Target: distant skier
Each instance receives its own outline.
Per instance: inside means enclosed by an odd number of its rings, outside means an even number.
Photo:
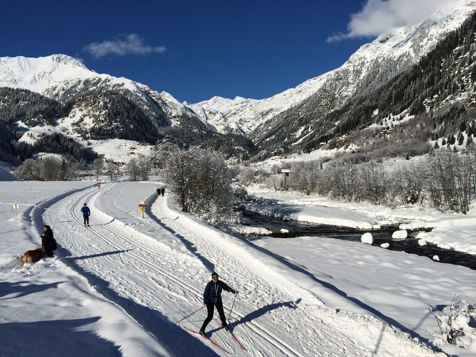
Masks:
[[[90,225],[89,222],[90,210],[86,203],[84,203],[83,208],[82,206],[81,211],[83,215],[84,224],[85,226],[89,226]]]
[[[156,191],[159,197],[161,194],[161,188],[157,188]]]
[[[212,320],[214,312],[214,307],[216,307],[220,317],[222,324],[225,330],[229,331],[224,313],[222,300],[221,296],[222,290],[224,290],[236,294],[239,292],[231,288],[226,284],[224,282],[220,281],[217,273],[213,271],[212,276],[212,280],[207,284],[205,289],[203,298],[204,300],[204,304],[207,308],[208,315],[203,324],[199,332],[200,335],[205,336],[205,329],[209,322]]]
[[[57,244],[54,238],[52,230],[50,226],[45,224],[43,232],[41,235],[42,242],[42,246],[44,250],[45,255],[48,257],[54,257],[54,252],[57,248]]]
[[[160,189],[161,191],[161,195],[164,196],[165,190],[165,186],[164,186]]]

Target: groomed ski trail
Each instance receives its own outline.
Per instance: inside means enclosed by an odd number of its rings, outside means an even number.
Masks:
[[[100,190],[94,189],[77,192],[52,204],[45,211],[44,220],[54,224],[56,238],[81,268],[104,282],[118,296],[117,303],[122,304],[127,300],[156,311],[174,321],[200,306],[203,288],[209,279],[210,268],[218,270],[223,280],[241,292],[231,316],[227,316],[233,329],[248,351],[237,349],[227,336],[211,329],[211,333],[224,348],[234,351],[236,355],[279,355],[300,356],[317,355],[322,356],[343,355],[366,356],[378,347],[381,355],[403,356],[413,349],[415,355],[431,355],[431,352],[409,341],[371,317],[340,313],[323,307],[317,298],[283,278],[252,256],[229,242],[230,238],[203,237],[203,232],[194,232],[195,227],[187,225],[190,221],[181,222],[181,215],[167,208],[164,198],[160,197],[153,205],[151,215],[142,220],[136,210],[136,203],[148,198],[155,189],[149,183],[117,183],[105,185]],[[92,208],[91,227],[84,228],[79,209],[85,201]],[[126,192],[135,198],[130,203],[119,203],[115,198]],[[197,327],[205,319],[203,315],[193,317],[192,321],[186,321]],[[231,298],[224,293],[225,311],[227,315]],[[401,344],[405,346],[401,353],[389,347]],[[162,343],[164,338],[158,330],[152,332]],[[245,259],[241,260],[237,253],[243,253]],[[139,322],[144,316],[134,316]]]

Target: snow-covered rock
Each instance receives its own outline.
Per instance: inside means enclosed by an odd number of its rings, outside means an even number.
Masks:
[[[363,243],[372,245],[373,243],[373,237],[371,233],[367,232],[367,233],[362,234],[361,238],[361,242]]]
[[[399,230],[394,232],[393,231],[392,238],[395,239],[406,239],[408,235],[406,230]]]
[[[242,235],[247,236],[266,236],[271,234],[272,232],[269,230],[263,227],[248,226],[238,225],[233,225],[229,227],[234,231]]]
[[[421,239],[425,240],[429,237],[428,233],[424,232],[420,232],[416,235],[416,239]]]
[[[418,242],[419,246],[423,246],[427,245],[427,242],[423,239],[419,239]]]
[[[383,243],[379,246],[386,249],[390,247],[390,244],[388,243]]]
[[[440,259],[438,255],[433,255],[432,259],[435,261],[440,261]]]

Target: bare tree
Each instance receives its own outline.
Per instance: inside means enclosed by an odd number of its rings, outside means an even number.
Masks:
[[[151,167],[150,160],[145,157],[140,157],[137,163],[138,164],[139,176],[141,180],[145,180],[143,181],[149,180],[149,174]]]
[[[469,206],[476,193],[476,161],[474,155],[462,154],[457,154],[445,149],[445,151],[434,153],[430,159],[426,168],[428,188],[432,204],[439,209],[445,206],[452,210],[466,214],[469,210]]]
[[[105,172],[109,177],[111,181],[111,182],[116,180],[117,176],[120,174],[120,170],[118,165],[116,162],[112,161],[107,161],[105,165]]]
[[[100,158],[95,159],[93,163],[94,171],[96,175],[96,179],[97,181],[99,180],[99,176],[103,174],[104,166],[104,161],[103,157],[98,157]]]
[[[140,176],[140,170],[137,159],[134,158],[130,160],[126,166],[126,171],[129,177],[129,180],[132,181],[138,181]]]
[[[176,150],[169,155],[166,164],[166,178],[169,189],[177,199],[183,211],[190,211],[202,217],[212,221],[224,219],[231,213],[233,199],[231,185],[231,175],[222,157],[215,153],[198,148],[192,148],[186,151]]]

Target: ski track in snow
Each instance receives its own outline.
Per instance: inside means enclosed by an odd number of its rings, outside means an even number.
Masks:
[[[125,309],[140,323],[150,326],[152,317],[133,315],[138,310],[129,308],[127,300],[174,321],[201,307],[204,286],[209,279],[211,270],[216,269],[224,281],[239,291],[232,315],[229,311],[234,295],[224,292],[225,313],[232,329],[247,351],[240,350],[227,333],[220,329],[216,313],[207,330],[213,340],[235,355],[272,356],[331,356],[338,355],[367,356],[374,354],[381,356],[407,356],[410,350],[417,356],[432,355],[432,352],[413,343],[381,321],[367,315],[339,312],[325,307],[317,297],[283,277],[229,239],[220,239],[207,233],[208,226],[198,231],[184,216],[168,208],[163,197],[157,199],[152,183],[116,183],[104,185],[101,189],[78,190],[45,201],[29,214],[37,227],[44,221],[52,223],[58,243],[69,255],[64,260],[71,260],[83,271],[94,276],[107,293],[107,297]],[[215,354],[227,355],[222,351],[182,347],[177,351],[178,342],[170,342],[170,354],[193,353],[197,355]],[[183,322],[184,326],[198,330],[207,312],[203,310]],[[80,209],[85,201],[91,208],[91,227],[84,227]],[[129,202],[131,207],[124,207],[115,198],[133,190],[135,202]],[[136,210],[136,203],[145,199],[149,207],[143,220]],[[150,332],[165,345],[160,327],[156,327]],[[400,351],[394,346],[405,346]]]

